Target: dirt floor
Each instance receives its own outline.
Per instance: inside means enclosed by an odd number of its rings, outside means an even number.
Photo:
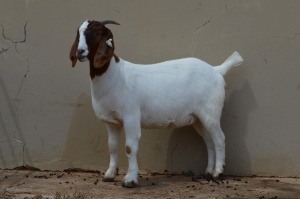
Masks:
[[[102,182],[103,174],[95,172],[79,172],[71,171],[57,172],[18,170],[0,170],[0,198],[40,199],[51,198],[64,199],[115,198],[138,199],[143,198],[162,198],[166,199],[197,198],[203,198],[207,199],[214,198],[247,198],[270,199],[281,199],[300,198],[300,178],[281,178],[273,177],[269,178],[263,177],[247,177],[225,176],[217,181],[212,181],[204,176],[171,175],[171,174],[160,175],[156,174],[144,174],[139,177],[140,184],[135,188],[128,189],[122,187],[122,179],[125,175],[119,175],[115,182]]]

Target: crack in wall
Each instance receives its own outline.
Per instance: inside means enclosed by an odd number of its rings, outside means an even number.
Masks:
[[[9,37],[5,34],[5,28],[1,23],[0,25],[2,29],[2,37],[6,40],[13,44],[13,45],[7,48],[1,48],[0,51],[0,55],[5,52],[13,46],[14,46],[15,52],[24,59],[26,60],[26,64],[27,68],[23,76],[15,98],[16,99],[18,99],[19,95],[23,89],[24,83],[30,71],[30,63],[28,57],[27,57],[19,51],[18,46],[19,44],[26,43],[27,39],[27,26],[29,21],[27,18],[27,20],[23,27],[23,39],[19,40],[14,40]],[[15,141],[22,144],[22,163],[23,167],[25,164],[25,155],[26,155],[31,163],[31,159],[28,150],[25,149],[26,143],[23,136],[21,128],[19,123],[18,108],[18,104],[13,103],[16,111],[15,110],[14,118],[16,123],[13,138]],[[18,132],[19,136],[16,136]],[[21,139],[18,138],[20,135]],[[25,9],[28,11],[28,8]]]
[[[27,20],[23,28],[24,30],[24,36],[23,40],[15,41],[11,39],[5,35],[5,29],[3,25],[2,24],[0,25],[2,28],[2,34],[3,38],[11,42],[12,43],[16,44],[21,43],[25,43],[27,38],[27,29],[26,29],[28,22],[28,20]]]
[[[27,69],[24,74],[16,96],[15,98],[19,98],[18,97],[23,87],[23,85],[27,76],[30,71],[30,66],[28,57],[24,56],[18,49],[18,44],[25,43],[27,39],[27,25],[29,21],[28,19],[23,27],[23,32],[24,38],[21,40],[19,40],[15,41],[9,38],[5,33],[5,29],[3,25],[2,24],[0,25],[2,28],[2,35],[4,39],[14,44],[14,46],[16,53],[20,55],[20,56],[26,60],[27,65]],[[6,49],[4,50],[7,51],[10,47]]]
[[[211,17],[211,18],[200,26],[195,29],[195,33],[197,33],[199,31],[205,26],[210,23],[213,19],[213,17]]]
[[[9,95],[9,93],[5,84],[5,83],[1,77],[1,73],[0,76],[0,89],[3,91],[4,97],[7,103],[7,106],[10,112],[12,117],[12,121],[14,122],[14,126],[15,128],[13,134],[13,138],[12,138],[15,142],[23,144],[22,145],[22,165],[25,165],[25,155],[30,163],[32,163],[32,160],[30,155],[28,149],[25,148],[26,145],[25,140],[23,134],[23,132],[18,119],[18,115],[16,109],[17,111],[15,104],[14,105]],[[12,152],[14,150],[12,146],[11,148]],[[16,160],[18,158],[14,156]],[[16,135],[18,132],[18,136]],[[8,135],[7,133],[7,137],[9,137]],[[15,154],[14,152],[11,153]]]
[[[190,40],[190,44],[188,50],[189,53],[192,57],[196,48],[195,41],[194,41],[197,34],[198,33],[202,30],[209,24],[214,20],[226,14],[229,10],[239,7],[242,3],[238,3],[232,6],[227,5],[229,4],[227,0],[224,0],[224,10],[222,10],[217,14],[216,14],[209,19],[201,25],[197,27],[196,28],[192,33],[191,39]],[[197,8],[198,11],[202,5],[200,1]]]
[[[173,158],[174,154],[176,149],[177,148],[180,141],[177,141],[173,149],[172,150],[170,160],[171,158],[171,168],[173,171],[173,161],[174,163]]]
[[[189,49],[189,52],[192,56],[194,52],[195,51],[196,45],[194,45],[195,36],[196,36],[198,32],[199,32],[206,26],[215,18],[213,17],[210,18],[210,19],[205,22],[201,25],[196,28],[193,32],[191,38]]]
[[[24,74],[22,79],[17,93],[15,97],[16,98],[18,98],[21,91],[23,87],[23,85],[26,79],[28,74],[30,71],[30,66],[28,58],[23,57],[26,59],[27,67],[27,69]]]

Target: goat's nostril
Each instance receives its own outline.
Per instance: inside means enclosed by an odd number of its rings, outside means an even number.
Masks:
[[[86,51],[83,49],[78,49],[77,51],[78,55],[80,55],[84,53]]]

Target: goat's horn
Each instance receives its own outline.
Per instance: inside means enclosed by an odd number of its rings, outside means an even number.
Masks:
[[[100,22],[104,25],[109,24],[121,25],[119,23],[111,20],[105,20],[103,21]]]

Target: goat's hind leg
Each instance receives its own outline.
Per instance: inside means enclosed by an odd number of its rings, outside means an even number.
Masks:
[[[221,128],[220,124],[220,120],[221,112],[222,108],[217,108],[213,107],[210,111],[203,111],[203,112],[199,114],[199,118],[205,129],[206,134],[209,134],[205,136],[212,138],[210,139],[212,140],[207,143],[210,143],[210,147],[213,146],[215,155],[214,160],[215,158],[215,163],[213,172],[212,173],[213,177],[217,177],[223,172],[223,168],[225,165],[225,136]]]
[[[119,144],[120,136],[123,128],[111,125],[106,125],[108,133],[108,143],[110,156],[110,160],[109,167],[104,176],[103,181],[105,182],[109,182],[114,181],[115,178],[118,173],[119,156],[118,151],[119,153]]]
[[[206,127],[211,136],[214,146],[216,156],[215,163],[215,168],[213,172],[213,177],[218,177],[219,175],[219,174],[223,173],[223,171],[225,164],[225,136],[222,130],[219,122],[215,122],[217,123],[213,123],[207,127]]]
[[[224,84],[223,80],[218,82],[217,81],[213,91],[207,96],[206,101],[202,102],[202,105],[197,115],[199,119],[208,133],[210,137],[213,144],[215,155],[215,164],[214,169],[212,173],[213,177],[217,177],[223,172],[223,168],[225,165],[225,136],[221,128],[220,122],[225,95]]]
[[[206,145],[208,154],[208,162],[206,170],[206,174],[208,174],[212,175],[215,167],[215,153],[214,144],[209,133],[208,132],[203,126],[200,121],[197,121],[197,122],[193,124],[193,126],[197,133],[201,135]]]

